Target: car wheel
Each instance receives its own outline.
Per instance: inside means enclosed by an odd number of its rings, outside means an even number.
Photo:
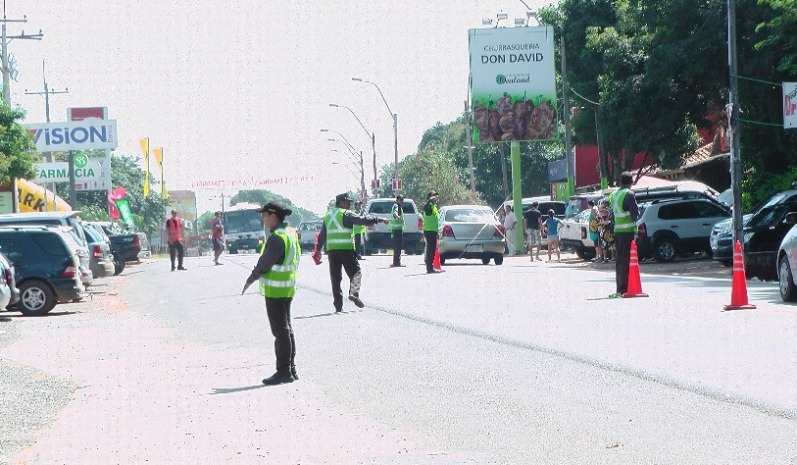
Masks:
[[[125,267],[125,263],[124,260],[122,260],[116,255],[113,256],[114,270],[114,275],[118,275],[123,271]]]
[[[33,316],[38,316],[46,314],[55,306],[55,302],[52,290],[45,282],[38,280],[30,280],[19,286],[20,292],[20,300],[18,304],[18,308],[24,315]]]
[[[797,300],[797,287],[794,285],[792,272],[789,263],[788,258],[785,256],[780,259],[778,278],[779,276],[779,290],[783,301],[792,302]]]
[[[494,257],[494,261],[496,265],[502,265],[504,260],[504,257],[501,255],[497,255]]]
[[[481,258],[482,265],[488,265],[490,262],[490,258],[489,257],[485,257]]]
[[[656,260],[661,263],[666,263],[671,262],[675,259],[676,255],[676,249],[674,243],[671,239],[666,238],[657,240],[654,246],[654,256]]]
[[[576,255],[583,260],[587,261],[592,259],[596,256],[596,252],[594,248],[578,247],[575,250]]]

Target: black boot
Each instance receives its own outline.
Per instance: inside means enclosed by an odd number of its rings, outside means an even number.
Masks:
[[[299,379],[295,366],[291,366],[291,374],[295,381]]]
[[[290,383],[294,381],[294,379],[290,371],[278,371],[270,377],[263,379],[262,383],[267,386],[272,385],[276,385]]]

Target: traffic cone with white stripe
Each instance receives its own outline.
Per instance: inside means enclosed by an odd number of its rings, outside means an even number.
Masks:
[[[746,285],[746,275],[744,267],[744,259],[742,249],[741,242],[737,240],[734,249],[731,304],[723,306],[725,310],[755,309],[757,306],[749,304]]]
[[[638,256],[636,242],[632,240],[631,244],[627,286],[627,292],[622,294],[622,298],[641,297],[648,297],[648,294],[642,292],[641,283],[641,279],[638,260]]]

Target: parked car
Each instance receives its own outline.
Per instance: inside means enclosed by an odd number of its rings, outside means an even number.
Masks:
[[[313,221],[311,222],[302,222],[298,227],[299,240],[302,251],[313,251],[315,244],[317,235],[320,231],[323,225],[323,221]]]
[[[578,257],[584,260],[590,260],[594,258],[596,254],[594,241],[590,238],[589,231],[589,220],[591,209],[588,208],[569,218],[564,219],[558,231],[561,244],[573,249]]]
[[[564,219],[567,204],[564,202],[555,200],[551,200],[549,196],[540,196],[536,197],[523,198],[521,201],[523,212],[529,211],[534,200],[538,202],[538,210],[545,216],[550,209],[554,210],[556,218]],[[513,200],[506,200],[503,205],[509,205],[514,207]],[[523,215],[518,215],[518,220],[522,221],[521,216]]]
[[[149,256],[149,249],[147,237],[144,233],[124,233],[117,224],[109,221],[104,222],[100,221],[87,222],[94,227],[98,227],[102,229],[108,237],[110,241],[110,246],[114,261],[115,267],[114,274],[118,275],[122,272],[127,262],[138,261]]]
[[[637,221],[637,245],[640,258],[654,258],[660,262],[671,262],[679,255],[687,256],[697,252],[705,252],[711,254],[709,240],[712,228],[718,222],[730,218],[731,212],[719,202],[701,198],[689,198],[687,199],[663,199],[645,203],[640,206],[640,217]]]
[[[439,251],[441,263],[453,258],[480,259],[485,266],[492,259],[498,266],[503,263],[505,244],[504,230],[494,215],[492,209],[488,206],[466,205],[453,205],[440,208],[439,215]]]
[[[405,220],[405,229],[403,235],[403,245],[405,254],[410,255],[424,253],[424,246],[422,228],[422,219],[415,202],[411,199],[404,199],[402,207]],[[392,249],[393,245],[391,232],[388,225],[383,223],[378,223],[367,227],[364,249],[366,255],[376,253],[381,249]],[[395,203],[395,198],[377,198],[367,201],[364,210],[365,214],[383,218],[391,219],[392,208]]]
[[[93,281],[93,273],[90,267],[90,255],[88,251],[88,247],[81,244],[73,233],[71,227],[52,227],[51,229],[59,232],[64,235],[64,239],[69,247],[73,250],[78,260],[81,280],[85,288],[88,289]]]
[[[79,219],[79,211],[67,211],[65,212],[58,211],[54,212],[30,212],[26,213],[0,214],[0,226],[7,225],[25,225],[29,224],[71,227],[73,233],[77,238],[78,242],[87,247],[87,242],[83,228]]]
[[[0,227],[0,252],[4,253],[14,266],[16,282],[20,293],[19,302],[11,307],[27,315],[42,315],[50,312],[55,305],[85,298],[85,288],[82,284],[79,267],[79,260],[71,246],[67,244],[64,234],[45,226],[28,225]]]
[[[793,226],[787,233],[779,246],[776,258],[779,287],[780,294],[783,301],[790,302],[797,301],[797,255],[794,254],[797,250],[797,230]],[[797,223],[797,212],[790,212],[786,215],[785,222],[792,226]]]
[[[720,203],[719,199],[716,192],[703,184],[690,181],[678,181],[672,185],[649,187],[632,187],[631,190],[634,194],[638,204],[664,199],[682,199],[697,198],[706,199],[713,202]],[[597,205],[600,199],[605,198],[617,188],[609,188],[599,191],[586,193],[576,194],[568,198],[565,217],[570,217],[588,208],[588,201],[593,200]]]
[[[115,268],[109,242],[95,229],[91,227],[87,227],[83,229],[87,237],[89,254],[89,262],[90,268],[95,278],[100,278],[114,275]]]
[[[0,309],[4,309],[18,302],[20,297],[19,290],[16,286],[15,271],[13,265],[3,253],[0,253]]]

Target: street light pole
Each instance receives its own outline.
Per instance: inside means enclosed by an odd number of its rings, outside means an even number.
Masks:
[[[371,140],[372,144],[373,159],[373,163],[374,181],[378,180],[376,155],[375,142],[375,134],[367,129],[361,121],[353,110],[347,106],[330,103],[328,106],[338,108],[343,108],[347,110],[352,114],[368,136]]]
[[[44,37],[41,30],[36,34],[30,34],[26,35],[23,31],[20,35],[7,36],[6,23],[22,23],[27,22],[26,16],[23,16],[23,19],[7,19],[6,15],[5,0],[3,0],[3,14],[2,23],[1,52],[2,56],[3,92],[3,100],[7,105],[11,106],[10,95],[10,86],[11,70],[8,57],[8,43],[15,38],[23,39],[40,40]]]
[[[352,77],[353,81],[368,83],[373,85],[378,91],[383,101],[391,115],[393,119],[394,145],[394,181],[400,178],[398,159],[397,129],[397,114],[392,111],[384,96],[384,95],[378,85],[371,81],[364,79],[356,77]]]
[[[364,179],[364,163],[362,153],[362,151],[357,151],[341,133],[335,130],[321,129],[321,132],[333,132],[339,135],[342,139],[342,141],[346,147],[355,159],[353,161],[360,166],[361,175],[360,179],[361,183],[361,198],[364,198],[366,195],[366,191]],[[330,137],[329,141],[337,141],[339,140]],[[359,157],[359,161],[355,160]]]

